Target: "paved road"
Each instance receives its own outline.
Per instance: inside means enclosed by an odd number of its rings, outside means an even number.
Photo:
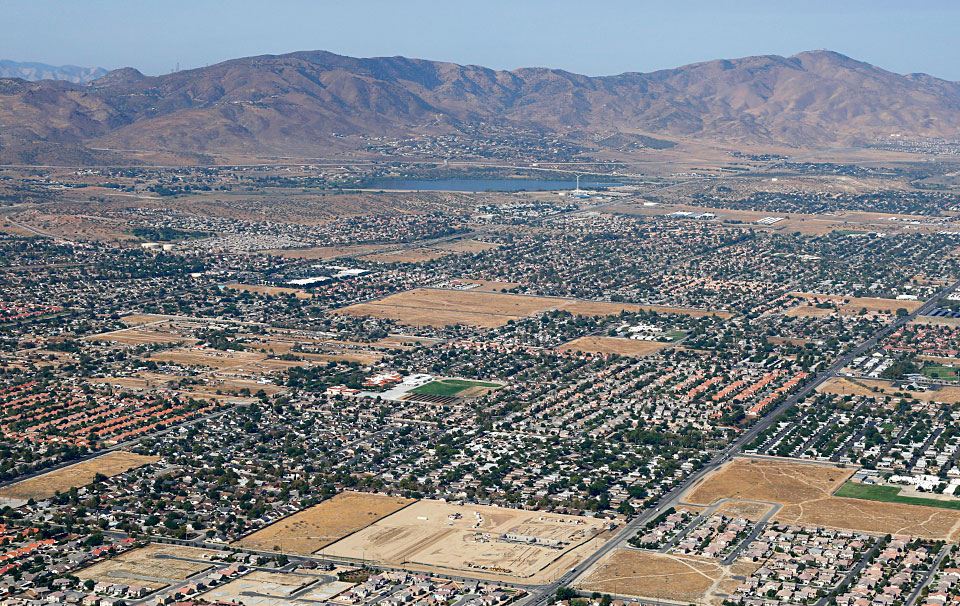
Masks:
[[[952,547],[950,544],[944,544],[941,548],[929,570],[925,579],[916,587],[907,600],[902,603],[906,606],[913,606],[917,601],[923,589],[929,585],[938,572],[943,561],[949,553]]]

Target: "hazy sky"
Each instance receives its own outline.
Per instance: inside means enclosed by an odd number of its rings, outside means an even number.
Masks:
[[[481,65],[501,69],[534,66],[556,67],[591,75],[656,70],[698,61],[761,54],[789,55],[805,50],[828,48],[900,73],[921,72],[960,81],[959,1],[831,0],[655,1],[395,0],[309,1],[259,0],[206,1],[202,0],[0,0],[0,59],[114,68],[131,65],[150,75],[170,72],[178,62],[182,70],[243,56],[320,49],[353,56],[399,55]]]

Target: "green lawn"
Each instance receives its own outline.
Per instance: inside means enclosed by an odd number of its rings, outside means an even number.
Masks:
[[[956,381],[960,380],[957,374],[957,369],[952,367],[934,364],[923,366],[922,374],[929,377],[949,381]]]
[[[835,492],[834,496],[886,502],[960,510],[960,500],[945,501],[916,497],[900,496],[901,487],[868,485],[851,482],[847,482]]]
[[[500,387],[500,384],[456,379],[439,379],[412,390],[410,391],[413,393],[429,395],[450,396],[454,396],[469,389],[476,387],[482,387],[495,388]]]
[[[678,330],[677,330],[666,333],[662,338],[668,342],[673,342],[681,339],[687,336],[687,332]]]

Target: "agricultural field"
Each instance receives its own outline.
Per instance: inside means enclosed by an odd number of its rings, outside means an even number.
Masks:
[[[911,534],[932,539],[955,540],[960,530],[960,512],[910,504],[888,503],[835,496],[836,491],[847,482],[854,470],[829,465],[777,460],[736,459],[701,480],[684,497],[685,501],[696,504],[709,505],[727,498],[778,503],[784,506],[774,515],[773,520],[788,523],[805,524],[875,533]]]
[[[603,521],[589,518],[489,506],[465,505],[422,500],[387,517],[327,547],[324,553],[330,556],[358,560],[365,559],[382,565],[429,571],[468,573],[472,576],[486,575],[494,578],[535,580],[545,578],[561,565],[567,567],[589,553],[588,545],[598,549],[603,537],[596,538],[609,528]],[[504,540],[507,533],[531,539],[512,541]]]
[[[578,351],[588,353],[613,354],[628,356],[640,357],[658,352],[670,344],[662,342],[610,337],[601,337],[589,336],[576,339],[565,344],[558,349],[565,350]]]
[[[371,524],[411,504],[414,500],[376,494],[353,492],[342,492],[334,497],[276,522],[235,542],[236,546],[267,551],[278,549],[284,552],[311,554],[338,540]]]
[[[114,451],[101,456],[37,476],[0,489],[0,498],[21,500],[49,498],[58,493],[65,493],[71,488],[84,486],[92,482],[97,473],[110,477],[159,460],[157,456],[148,456],[122,451]]]
[[[212,568],[212,564],[197,560],[208,558],[216,552],[198,548],[152,543],[144,547],[131,550],[111,559],[93,565],[75,572],[76,576],[82,580],[89,579],[117,584],[137,585],[155,590],[183,581],[195,574]]]

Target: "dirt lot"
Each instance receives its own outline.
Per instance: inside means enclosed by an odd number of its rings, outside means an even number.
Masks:
[[[591,353],[606,353],[640,357],[659,351],[667,347],[669,343],[609,337],[597,337],[589,336],[576,339],[562,346],[560,350],[570,350]]]
[[[716,512],[732,517],[744,517],[750,520],[758,521],[774,506],[769,504],[744,501],[733,500],[725,503],[718,508]]]
[[[85,486],[92,481],[97,473],[112,476],[146,464],[156,462],[160,458],[121,451],[116,451],[29,479],[17,483],[0,490],[0,497],[16,499],[41,499],[53,496],[58,492],[65,492],[71,488]]]
[[[224,351],[209,349],[178,348],[169,351],[159,352],[151,355],[151,359],[189,366],[194,365],[220,369],[243,370],[254,374],[284,369],[303,364],[302,362],[268,359],[266,354],[254,351]]]
[[[578,587],[589,592],[612,593],[685,603],[700,603],[708,599],[732,580],[733,575],[750,575],[758,565],[739,563],[726,567],[716,563],[682,556],[623,549],[618,549],[592,569],[589,575]]]
[[[230,284],[226,288],[248,292],[267,295],[289,295],[291,294],[300,299],[308,299],[313,297],[312,294],[301,289],[284,287],[276,287],[261,285]]]
[[[955,540],[960,528],[960,511],[835,497],[831,495],[853,474],[853,469],[841,469],[837,467],[776,460],[736,459],[699,481],[685,496],[685,500],[692,503],[708,505],[724,498],[733,498],[780,503],[784,505],[774,517],[777,521],[850,529],[873,533],[912,534],[933,539]]]
[[[115,342],[125,344],[147,344],[158,343],[162,344],[182,342],[188,344],[198,343],[197,339],[184,337],[174,332],[166,332],[151,330],[142,330],[134,328],[120,330],[83,338],[87,340],[105,342]]]
[[[293,593],[309,584],[317,581],[318,576],[299,574],[292,574],[257,570],[240,578],[235,579],[224,585],[213,589],[204,594],[205,599],[213,601],[221,601],[237,603],[249,603],[252,593],[259,594],[252,599],[259,605],[266,603],[274,603],[268,598],[287,598]],[[265,600],[259,596],[268,596]]]
[[[383,565],[450,572],[467,572],[472,576],[483,574],[516,579],[540,579],[556,573],[557,566],[567,568],[586,555],[591,548],[599,548],[602,538],[590,540],[606,529],[600,521],[589,518],[477,505],[464,506],[424,500],[399,511],[327,547],[324,554],[348,558],[366,557]],[[560,548],[501,540],[505,532],[560,541]]]
[[[504,325],[509,321],[552,308],[566,301],[558,299],[468,291],[432,289],[421,288],[389,296],[376,302],[355,305],[333,312],[347,315],[389,318],[411,325],[443,326],[457,324],[473,325],[490,328]]]
[[[150,314],[132,314],[124,317],[119,320],[128,326],[138,326],[159,321],[165,319],[161,316]]]
[[[938,390],[918,391],[911,391],[895,387],[891,381],[879,379],[864,379],[858,378],[854,380],[841,377],[834,377],[818,387],[818,391],[839,395],[858,395],[879,398],[887,396],[894,397],[894,393],[903,393],[908,398],[928,402],[937,402],[951,404],[960,403],[960,386],[940,386]]]
[[[282,551],[304,554],[311,554],[349,534],[361,529],[411,504],[415,500],[357,492],[343,492],[330,499],[277,522],[234,543],[238,546],[269,551],[278,546]]]
[[[528,296],[487,292],[473,289],[464,291],[420,288],[386,297],[378,301],[350,306],[333,312],[347,315],[386,318],[417,326],[442,326],[460,324],[489,328],[501,326],[509,321],[552,309],[562,309],[578,315],[612,315],[627,311],[647,310],[662,313],[678,313],[700,316],[711,314],[724,318],[732,316],[727,312],[713,312],[706,310],[691,310],[658,306],[647,306],[601,302],[579,301],[557,298]]]
[[[949,327],[951,328],[960,326],[960,318],[937,317],[931,316],[918,316],[918,317],[910,321],[909,324],[914,325],[927,325]]]
[[[144,547],[128,551],[112,559],[95,564],[75,572],[76,576],[82,580],[90,579],[120,584],[135,585],[152,589],[159,589],[171,584],[184,580],[190,576],[213,567],[211,563],[190,561],[172,558],[187,558],[191,560],[201,560],[215,553],[209,550],[189,547],[152,543]]]

